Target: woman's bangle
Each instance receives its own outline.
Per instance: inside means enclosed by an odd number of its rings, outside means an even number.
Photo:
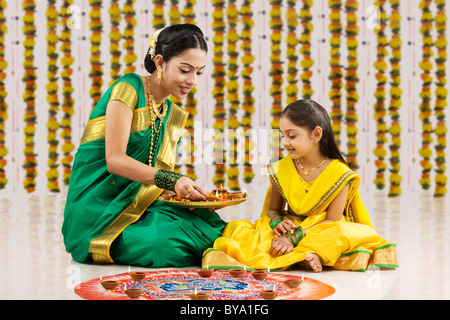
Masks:
[[[284,217],[280,214],[276,212],[272,212],[272,213],[266,215],[269,217],[270,221],[270,226],[272,229],[276,227],[275,226],[282,222],[283,218]]]
[[[294,231],[295,240],[289,232],[287,234],[291,241],[294,247],[296,247],[301,240],[303,239],[304,235],[303,228],[300,226],[299,225]]]
[[[155,174],[154,179],[155,185],[159,188],[172,191],[176,192],[175,191],[175,185],[178,179],[184,176],[184,175],[171,171],[163,169],[159,169]]]

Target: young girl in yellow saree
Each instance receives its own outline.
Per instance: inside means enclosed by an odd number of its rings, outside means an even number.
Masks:
[[[341,270],[354,270],[363,271],[369,268],[397,268],[396,245],[383,239],[374,230],[358,191],[360,176],[348,167],[335,142],[330,119],[325,109],[312,100],[299,100],[288,105],[283,112],[280,122],[280,129],[283,147],[290,153],[285,158],[267,167],[271,182],[267,192],[261,217],[254,224],[243,219],[229,222],[221,237],[216,240],[213,247],[205,251],[202,264],[212,268],[232,268],[245,266],[255,269],[286,269],[295,265],[310,268],[316,272],[321,272],[324,265]]]

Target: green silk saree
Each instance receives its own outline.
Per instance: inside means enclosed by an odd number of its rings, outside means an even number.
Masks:
[[[217,214],[206,209],[189,210],[171,207],[156,199],[164,191],[153,185],[146,185],[108,172],[105,157],[105,122],[106,106],[110,100],[121,100],[134,112],[126,154],[143,163],[148,164],[152,138],[156,145],[155,154],[151,165],[156,168],[174,170],[176,152],[187,117],[188,113],[167,99],[168,112],[163,121],[159,135],[153,134],[150,124],[150,113],[145,101],[144,85],[139,75],[132,73],[122,77],[107,90],[91,113],[74,160],[64,214],[64,220],[62,228],[66,249],[76,261],[81,262],[132,264],[150,267],[190,266],[200,263],[202,252],[218,238],[226,224]],[[159,126],[159,118],[154,126]]]

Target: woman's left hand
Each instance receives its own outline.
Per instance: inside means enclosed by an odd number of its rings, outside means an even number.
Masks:
[[[280,256],[288,253],[292,251],[293,247],[293,245],[291,241],[287,235],[283,235],[283,236],[276,237],[272,239],[272,243],[271,247],[269,251],[269,254],[274,257]]]

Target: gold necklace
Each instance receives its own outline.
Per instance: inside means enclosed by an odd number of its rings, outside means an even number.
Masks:
[[[151,166],[157,143],[154,143],[154,140],[158,141],[160,131],[162,126],[163,119],[164,119],[167,113],[167,106],[164,101],[162,104],[163,110],[161,114],[156,106],[156,101],[151,93],[150,86],[150,78],[151,77],[147,76],[148,96],[148,101],[151,106],[150,113],[150,127],[151,133],[150,144],[149,165]],[[160,118],[158,129],[156,129],[156,118]],[[154,134],[156,136],[154,139]]]
[[[302,170],[304,175],[307,176],[313,171],[314,171],[319,168],[325,163],[328,158],[329,157],[325,157],[323,161],[318,165],[310,169],[305,169],[301,163],[300,160],[300,158],[297,159],[297,162],[299,166]]]

